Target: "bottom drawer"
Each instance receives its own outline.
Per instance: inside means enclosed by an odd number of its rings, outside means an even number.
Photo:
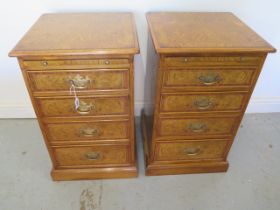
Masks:
[[[201,141],[175,142],[157,143],[157,147],[156,160],[161,161],[187,160],[198,159],[217,159],[222,158],[227,144],[228,144],[228,141],[224,141],[218,140],[220,141],[216,141],[210,140],[212,141]]]
[[[89,146],[84,146],[62,147],[54,147],[54,152],[57,162],[58,166],[65,167],[74,166],[86,166],[91,165],[95,166],[107,164],[108,165],[113,165],[124,164],[128,163],[128,156],[129,152],[128,151],[129,147],[126,145],[93,145]]]

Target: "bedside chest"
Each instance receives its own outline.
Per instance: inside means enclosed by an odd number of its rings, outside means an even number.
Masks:
[[[44,14],[27,33],[10,53],[10,56],[17,57],[44,137],[45,142],[53,164],[51,175],[54,180],[94,179],[136,177],[137,175],[134,128],[134,68],[133,64],[134,56],[139,50],[133,15],[129,13],[67,13],[63,14]]]
[[[260,37],[231,13],[167,13],[148,13],[147,18],[150,32],[148,45],[147,68],[145,90],[145,101],[153,102],[146,106],[142,112],[142,128],[146,161],[146,175],[155,175],[212,172],[222,172],[228,169],[227,156],[257,80],[268,52],[275,52],[274,48]]]

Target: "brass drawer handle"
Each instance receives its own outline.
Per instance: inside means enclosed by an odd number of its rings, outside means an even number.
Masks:
[[[214,85],[218,83],[222,80],[220,76],[218,75],[211,74],[207,75],[202,75],[198,77],[200,78],[198,78],[202,84],[207,85]]]
[[[105,63],[107,65],[111,64],[110,63],[110,61],[109,60],[105,60],[104,64]]]
[[[91,82],[91,81],[88,76],[82,76],[78,74],[79,75],[77,75],[74,77],[69,79],[70,84],[73,84],[74,85],[76,89],[84,89],[88,88],[88,86]]]
[[[85,137],[89,137],[96,136],[100,133],[99,132],[97,128],[84,128],[80,130],[81,135]]]
[[[96,152],[89,152],[85,154],[85,158],[91,160],[97,160],[101,158],[101,157],[100,153]]]
[[[77,111],[78,113],[83,115],[88,114],[92,111],[91,110],[95,109],[95,105],[91,104],[93,103],[88,104],[85,102],[81,101],[77,109]]]
[[[199,133],[206,132],[207,130],[207,125],[203,123],[192,123],[188,126],[189,130],[190,130],[195,133]]]
[[[201,152],[200,148],[194,147],[190,147],[192,148],[186,148],[184,151],[185,154],[189,156],[193,156],[197,155]]]
[[[213,107],[213,103],[208,99],[206,98],[207,99],[202,99],[194,101],[194,105],[198,108],[197,109],[201,110],[205,110],[209,109]]]
[[[48,62],[47,61],[43,61],[40,63],[44,66],[48,66]]]

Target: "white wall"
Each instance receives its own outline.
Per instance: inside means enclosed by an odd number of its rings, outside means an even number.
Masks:
[[[69,0],[65,1],[49,0],[10,0],[2,2],[0,10],[0,27],[1,31],[0,44],[0,117],[30,117],[34,116],[33,110],[30,103],[17,62],[15,58],[9,58],[7,55],[17,42],[42,13],[59,12],[83,12],[106,11],[130,11],[134,13],[136,21],[141,51],[141,55],[136,56],[135,80],[136,98],[136,113],[138,114],[144,102],[143,97],[146,56],[147,32],[147,26],[144,12],[154,11],[229,11],[234,13],[276,48],[280,50],[280,11],[280,3],[276,0],[218,0],[118,0]],[[249,106],[246,112],[280,112],[280,53],[270,54],[268,57]]]

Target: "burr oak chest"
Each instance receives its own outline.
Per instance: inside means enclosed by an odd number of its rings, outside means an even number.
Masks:
[[[147,104],[142,112],[142,129],[144,140],[144,146],[146,161],[146,175],[153,175],[212,172],[222,172],[228,169],[227,156],[233,141],[268,52],[275,52],[274,48],[231,13],[176,13],[160,12],[158,13],[148,13],[147,17],[149,29],[148,52],[145,87],[145,101],[151,101],[151,104]]]
[[[44,14],[39,19],[8,55],[18,58],[24,79],[38,119],[39,123],[53,166],[51,173],[53,180],[95,179],[137,177],[134,126],[134,56],[139,50],[133,15],[129,13],[67,13],[63,14]]]

